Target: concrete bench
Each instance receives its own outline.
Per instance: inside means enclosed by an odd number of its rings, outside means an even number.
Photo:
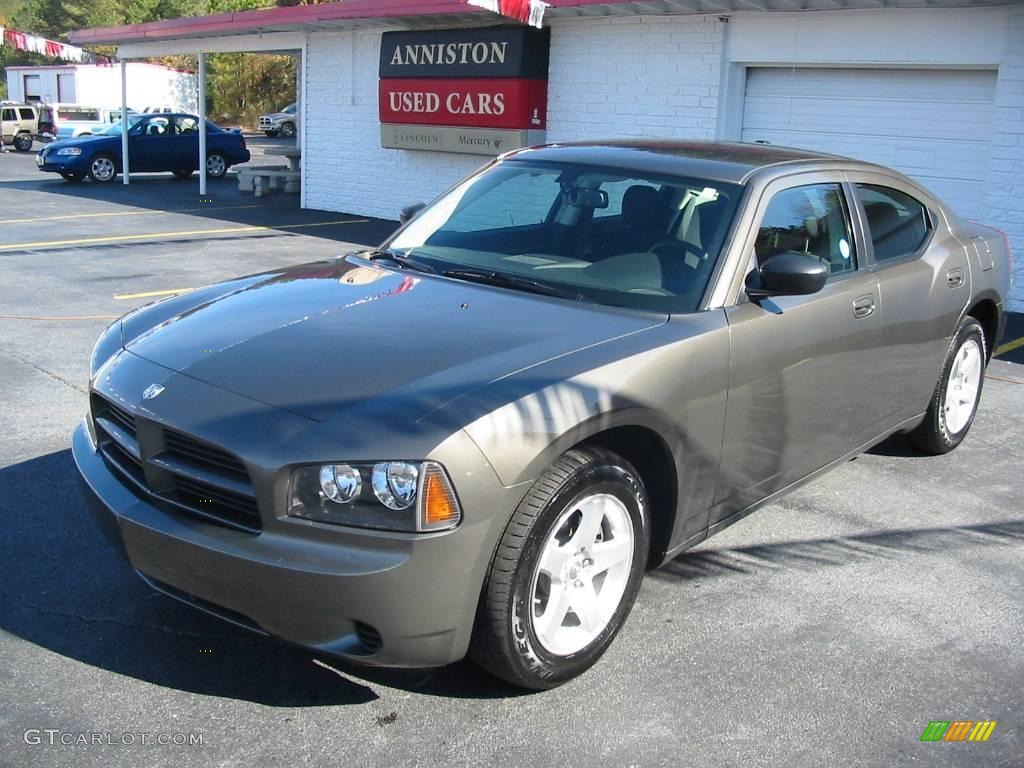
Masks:
[[[273,171],[258,171],[253,174],[253,191],[255,197],[261,197],[278,187],[283,181],[283,191],[287,194],[297,194],[300,190],[300,183],[301,173],[297,171],[275,170]]]
[[[254,179],[257,174],[273,171],[283,171],[287,170],[287,166],[281,165],[274,165],[270,166],[256,166],[237,168],[238,186],[239,192],[246,192],[250,193],[254,192]]]

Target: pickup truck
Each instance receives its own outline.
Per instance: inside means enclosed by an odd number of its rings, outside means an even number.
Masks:
[[[292,103],[286,106],[279,112],[260,116],[259,121],[259,130],[271,137],[280,135],[286,138],[294,138],[297,132],[298,118],[296,104]]]
[[[80,105],[56,104],[52,106],[52,131],[55,138],[60,139],[74,138],[97,134],[121,119],[121,109],[100,108]],[[128,109],[129,114],[134,114],[135,110]]]

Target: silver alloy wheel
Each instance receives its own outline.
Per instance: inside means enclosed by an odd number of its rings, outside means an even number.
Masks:
[[[602,493],[584,497],[564,510],[544,545],[533,580],[530,596],[532,623],[539,643],[550,653],[563,657],[578,652],[593,642],[608,624],[620,604],[630,577],[634,551],[634,532],[632,519],[623,502],[613,495]]]
[[[94,159],[91,164],[90,169],[92,177],[96,180],[102,182],[106,182],[112,179],[116,173],[116,168],[112,160],[106,156],[102,156]]]
[[[227,169],[226,163],[223,157],[218,154],[213,154],[208,157],[206,166],[208,176],[215,178],[223,176]]]
[[[943,407],[946,429],[950,435],[955,435],[962,431],[969,422],[974,412],[983,369],[981,346],[975,338],[969,338],[957,352],[947,381]]]

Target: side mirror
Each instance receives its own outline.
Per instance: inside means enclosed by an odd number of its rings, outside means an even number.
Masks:
[[[829,275],[829,268],[824,264],[804,254],[792,251],[777,254],[766,260],[759,269],[752,270],[747,276],[745,284],[746,294],[753,299],[773,296],[794,295],[807,295],[816,293],[822,289]]]
[[[417,202],[406,206],[405,206],[400,210],[399,217],[400,224],[404,226],[407,223],[426,207],[426,203],[422,202]]]

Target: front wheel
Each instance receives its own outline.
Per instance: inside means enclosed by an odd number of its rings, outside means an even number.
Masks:
[[[295,124],[290,122],[285,122],[281,127],[280,133],[282,137],[287,138],[294,138],[296,134],[296,128]]]
[[[88,174],[93,181],[100,183],[108,183],[113,181],[118,173],[114,159],[110,155],[100,154],[93,158],[90,163]]]
[[[228,169],[228,163],[222,154],[218,153],[212,153],[208,155],[206,166],[207,176],[214,179],[222,178],[226,173]]]
[[[960,444],[968,432],[975,417],[982,389],[987,358],[983,328],[975,318],[968,316],[963,319],[954,337],[924,420],[911,434],[918,447],[930,453],[941,454],[949,452]]]
[[[649,544],[646,492],[636,469],[618,455],[601,448],[587,447],[566,452],[540,477],[520,503],[504,533],[490,568],[478,611],[470,653],[474,660],[492,673],[520,687],[539,690],[555,687],[584,672],[601,657],[627,618],[642,580]]]
[[[26,133],[16,134],[13,143],[15,149],[20,152],[27,152],[31,149],[33,141],[32,136]]]

